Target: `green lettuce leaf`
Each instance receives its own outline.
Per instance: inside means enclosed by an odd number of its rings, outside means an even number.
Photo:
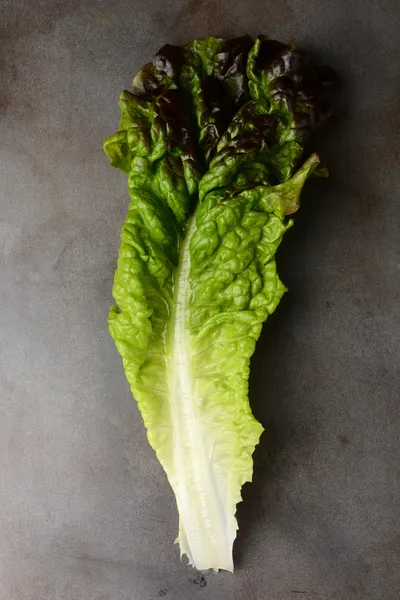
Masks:
[[[116,303],[109,313],[109,329],[121,354],[127,378],[144,420],[150,445],[154,448],[175,493],[180,521],[178,539],[181,551],[197,569],[233,569],[232,549],[237,530],[236,505],[241,499],[241,486],[252,478],[252,455],[263,429],[253,416],[248,401],[249,364],[264,321],[276,308],[285,290],[276,272],[275,254],[285,232],[293,223],[287,217],[297,211],[302,186],[320,162],[314,153],[301,165],[304,139],[329,115],[322,94],[325,82],[293,46],[287,46],[260,36],[253,45],[249,37],[226,41],[209,37],[182,47],[164,46],[133,80],[133,93],[123,92],[120,99],[121,117],[119,130],[103,146],[112,163],[127,173],[131,200],[123,231],[113,292]]]

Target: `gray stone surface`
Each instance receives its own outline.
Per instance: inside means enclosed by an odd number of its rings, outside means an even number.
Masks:
[[[164,1],[1,0],[0,171],[1,312],[0,319],[0,600],[156,600],[165,594],[165,600],[352,600],[397,600],[400,596],[399,432],[400,300],[400,187],[399,140],[400,118],[400,7],[398,0],[365,2],[361,0]],[[103,138],[114,132],[118,119],[117,97],[140,66],[166,41],[178,43],[209,34],[238,35],[248,31],[253,34],[263,31],[283,40],[295,40],[337,69],[342,81],[336,102],[338,116],[316,143],[331,170],[331,180],[310,182],[296,226],[288,235],[278,259],[283,279],[291,290],[264,332],[253,361],[250,395],[255,414],[268,429],[256,454],[255,483],[246,487],[239,511],[240,533],[235,548],[237,573],[207,574],[202,582],[179,560],[177,547],[172,544],[178,527],[173,495],[146,439],[137,407],[131,398],[118,355],[105,327],[121,226],[128,203],[125,176],[109,167],[101,148]]]

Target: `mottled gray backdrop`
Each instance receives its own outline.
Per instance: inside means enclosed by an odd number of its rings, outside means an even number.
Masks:
[[[157,1],[1,0],[0,145],[0,263],[0,600],[256,600],[397,600],[400,596],[400,410],[400,158],[400,5],[398,0]],[[336,117],[314,143],[331,170],[331,179],[308,183],[296,226],[287,236],[278,258],[282,278],[291,290],[264,331],[252,363],[251,400],[255,415],[268,428],[256,453],[255,482],[244,489],[245,501],[238,510],[240,532],[235,547],[236,573],[198,576],[180,562],[176,545],[177,517],[173,496],[146,438],[106,324],[121,227],[128,204],[125,176],[109,166],[101,148],[103,138],[115,132],[118,121],[117,96],[141,65],[165,42],[183,43],[208,34],[234,36],[263,32],[287,42],[291,39],[336,69],[342,81],[336,92]]]

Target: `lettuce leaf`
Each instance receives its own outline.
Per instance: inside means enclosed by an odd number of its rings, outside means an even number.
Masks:
[[[327,82],[297,49],[261,36],[253,43],[248,36],[228,41],[214,38],[197,40],[183,47],[166,45],[133,79],[133,93],[124,91],[120,99],[121,117],[119,131],[103,144],[112,164],[127,173],[131,201],[124,226],[113,290],[116,305],[109,312],[109,329],[123,360],[126,375],[142,415],[149,440],[165,470],[176,497],[180,522],[178,539],[181,551],[197,569],[233,569],[232,549],[237,530],[236,505],[241,499],[241,486],[252,478],[252,455],[263,429],[253,416],[248,401],[249,364],[263,323],[276,308],[285,290],[276,272],[275,254],[285,232],[294,222],[286,217],[296,212],[303,184],[320,163],[315,153],[301,165],[304,140],[331,112],[323,100],[323,89]]]

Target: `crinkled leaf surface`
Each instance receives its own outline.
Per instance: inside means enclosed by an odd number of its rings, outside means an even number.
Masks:
[[[133,79],[133,93],[124,91],[120,97],[121,117],[119,131],[103,144],[112,164],[127,173],[131,201],[125,222],[113,290],[116,305],[110,310],[109,327],[122,358],[126,374],[143,417],[149,440],[165,470],[176,497],[180,520],[178,541],[182,552],[195,567],[233,570],[232,549],[237,530],[236,507],[241,498],[241,486],[252,478],[252,454],[263,429],[252,415],[248,399],[249,364],[263,323],[276,308],[285,289],[276,272],[275,254],[283,235],[293,222],[286,217],[298,210],[300,193],[305,181],[320,161],[315,154],[301,165],[304,139],[330,113],[321,98],[325,81],[298,50],[262,36],[253,43],[248,36],[231,40],[208,38],[180,47],[167,45]]]

